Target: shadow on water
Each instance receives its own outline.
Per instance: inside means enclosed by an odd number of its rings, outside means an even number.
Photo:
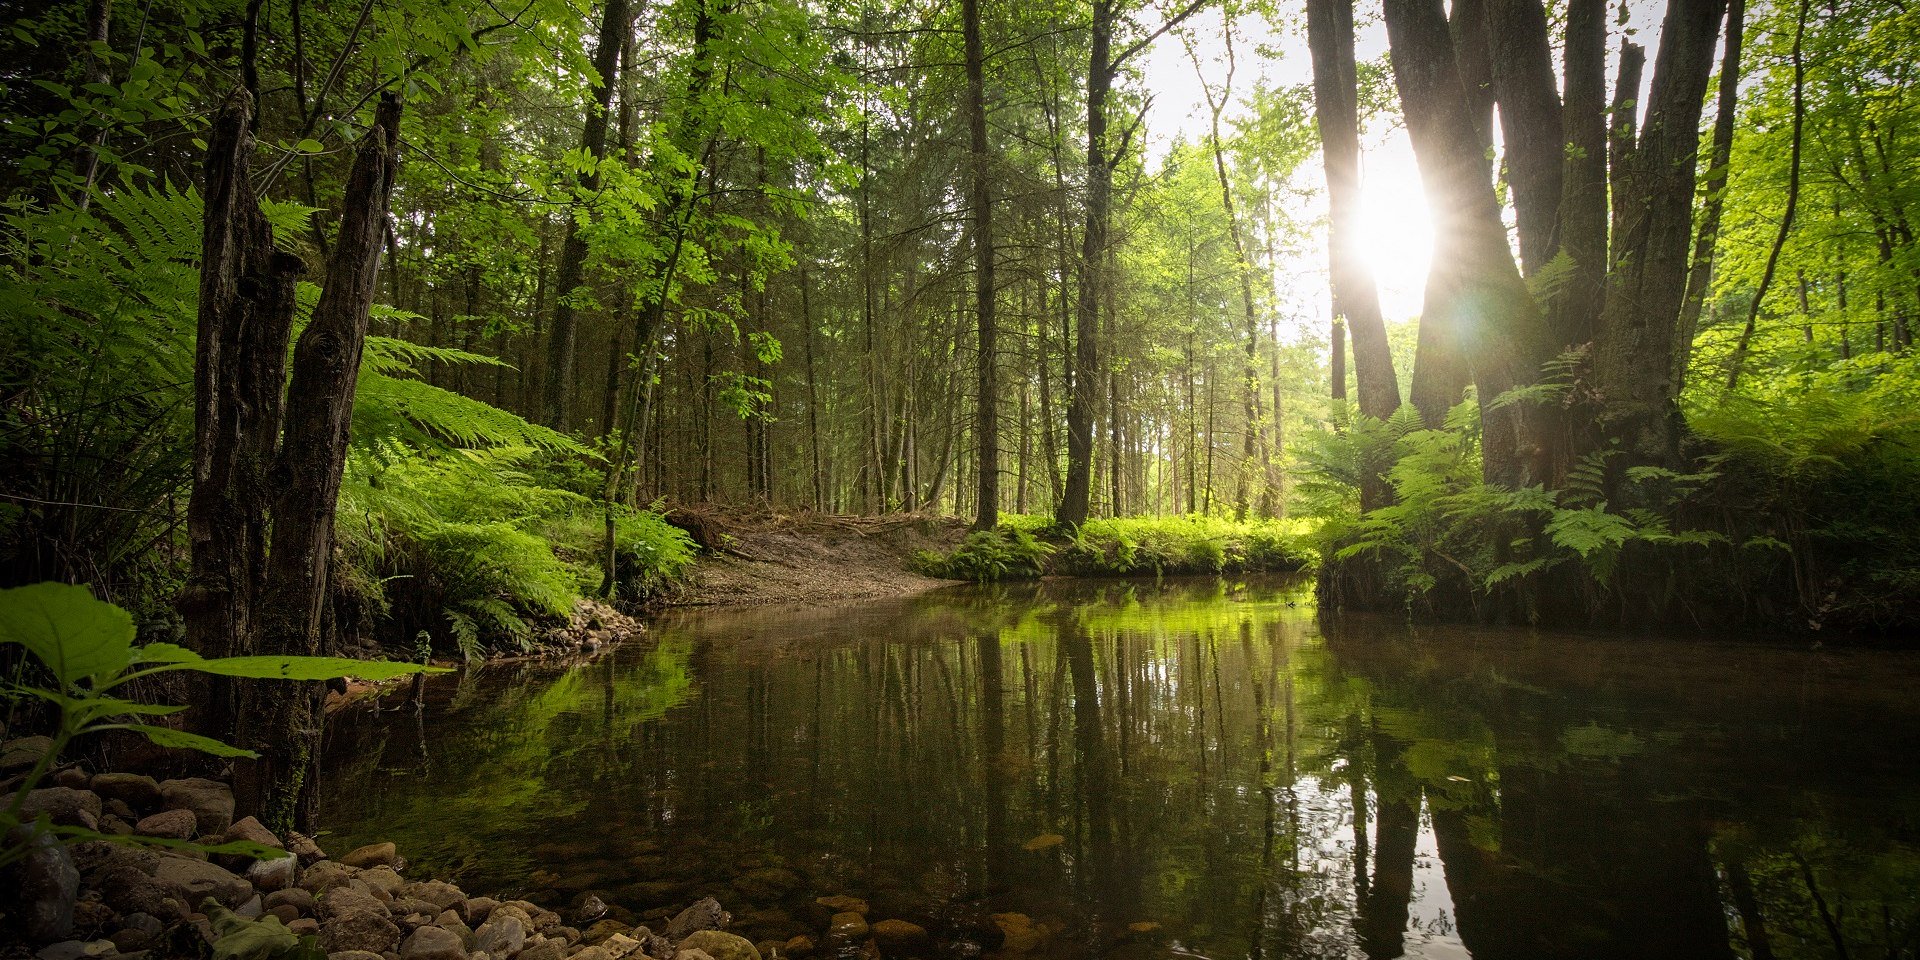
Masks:
[[[467,886],[563,906],[592,893],[641,922],[714,894],[736,914],[735,930],[756,941],[824,933],[819,896],[850,895],[932,930],[938,950],[964,957],[983,949],[1050,957],[1882,958],[1915,956],[1920,944],[1919,658],[1903,655],[1479,629],[1425,630],[1358,618],[1321,630],[1295,581],[1169,581],[953,589],[880,605],[699,611],[664,618],[648,639],[586,666],[503,665],[429,683],[426,711],[351,712],[330,733],[329,846],[392,838],[416,864]]]

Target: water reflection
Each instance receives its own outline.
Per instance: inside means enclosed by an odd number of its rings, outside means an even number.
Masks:
[[[1323,635],[1298,584],[1205,582],[959,589],[866,608],[717,610],[668,618],[650,640],[583,667],[498,666],[428,685],[426,712],[353,713],[335,726],[329,820],[337,847],[394,838],[412,860],[468,886],[563,904],[590,892],[644,920],[711,893],[734,909],[738,931],[755,940],[822,934],[815,896],[848,894],[931,929],[942,949],[1063,957],[1908,957],[1920,942],[1914,756],[1920,668],[1913,657],[1466,630],[1411,633],[1386,621],[1350,621]]]

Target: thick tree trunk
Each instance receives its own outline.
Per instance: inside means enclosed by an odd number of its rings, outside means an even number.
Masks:
[[[188,524],[192,568],[179,602],[190,646],[209,657],[251,654],[257,634],[255,612],[265,566],[274,461],[280,438],[286,358],[295,306],[295,283],[305,267],[296,256],[279,251],[254,193],[250,172],[252,98],[242,90],[228,97],[210,131],[204,182],[204,224],[195,361],[195,431]],[[208,707],[210,723],[223,726],[233,722],[237,684],[216,681]]]
[[[347,453],[356,386],[377,282],[390,195],[396,172],[400,111],[399,101],[388,96],[379,104],[373,126],[361,141],[342,198],[342,223],[333,243],[324,289],[295,347],[287,397],[285,433],[275,475],[272,538],[262,610],[261,654],[315,655],[321,652],[323,611],[329,594],[335,511]],[[254,688],[258,708],[247,713],[264,718],[252,741],[239,741],[262,754],[258,762],[238,768],[235,782],[237,802],[245,802],[270,829],[309,828],[316,808],[322,685],[274,682]]]
[[[579,229],[579,219],[576,215],[568,220],[556,284],[558,298],[550,327],[548,361],[544,386],[543,417],[548,426],[562,430],[568,429],[577,347],[577,321],[574,300],[582,283],[588,253],[586,239]],[[610,107],[617,78],[620,50],[628,27],[627,0],[606,0],[593,64],[600,80],[586,111],[581,146],[596,162],[605,156]],[[597,170],[580,176],[579,191],[583,195],[598,191],[600,179]]]
[[[1560,347],[1590,342],[1604,301],[1607,262],[1608,199],[1607,182],[1606,0],[1569,0],[1564,55],[1564,101],[1562,111],[1562,133],[1565,145],[1558,216],[1559,251],[1569,259],[1569,272],[1558,290],[1548,296],[1548,331]]]
[[[1540,0],[1486,0],[1492,85],[1499,111],[1506,175],[1516,215],[1521,267],[1528,277],[1537,274],[1557,252],[1558,215],[1562,197],[1563,166],[1568,154],[1563,139],[1563,116],[1552,61],[1546,14]]]
[[[963,26],[967,82],[967,107],[970,141],[970,179],[969,198],[974,244],[977,334],[975,432],[977,463],[977,507],[973,529],[990,530],[997,526],[999,498],[997,328],[995,313],[994,256],[991,180],[984,73],[984,55],[979,0],[962,0]]]
[[[1686,284],[1701,111],[1726,0],[1673,0],[1667,8],[1644,127],[1621,179],[1625,205],[1616,204],[1615,269],[1611,275],[1594,372],[1597,389],[1607,405],[1603,426],[1610,436],[1624,440],[1634,460],[1646,463],[1669,463],[1677,454],[1677,408],[1674,402],[1675,337]]]
[[[296,347],[290,385],[285,368],[300,261],[277,250],[250,183],[252,97],[241,90],[230,97],[214,124],[206,169],[206,203],[195,387],[196,419],[194,481],[188,513],[193,572],[180,604],[191,644],[205,654],[307,654],[318,652],[328,588],[335,507],[347,450],[353,399],[387,225],[387,204],[394,172],[400,106],[390,98],[379,105],[374,126],[363,139],[341,201],[345,211],[321,297]],[[260,760],[240,765],[235,780],[237,807],[277,830],[306,825],[313,796],[319,713],[315,685],[260,682],[218,685],[209,704],[213,722],[231,725],[231,741],[260,753]]]
[[[1532,381],[1540,358],[1541,316],[1513,260],[1492,183],[1480,174],[1483,156],[1453,58],[1445,14],[1438,0],[1386,0],[1385,11],[1396,83],[1435,221],[1436,248],[1422,323],[1422,351],[1429,347],[1425,329],[1430,323],[1455,334],[1476,382],[1482,417],[1483,466],[1487,482],[1512,488],[1527,481],[1536,451],[1519,406],[1494,403],[1504,391]],[[1416,404],[1421,379],[1416,366]]]

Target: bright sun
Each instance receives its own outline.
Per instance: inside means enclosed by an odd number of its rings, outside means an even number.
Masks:
[[[1404,130],[1396,130],[1381,143],[1368,144],[1363,157],[1363,197],[1360,247],[1373,270],[1379,288],[1384,316],[1390,323],[1419,314],[1432,248],[1432,230],[1417,165]]]

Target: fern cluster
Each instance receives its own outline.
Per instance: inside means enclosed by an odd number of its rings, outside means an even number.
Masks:
[[[1545,599],[1594,607],[1607,600],[1627,558],[1639,555],[1641,573],[1705,560],[1704,550],[1733,548],[1734,538],[1718,529],[1676,523],[1720,475],[1711,468],[1688,474],[1655,467],[1630,468],[1610,476],[1613,449],[1598,450],[1573,464],[1559,490],[1535,486],[1511,490],[1483,483],[1473,400],[1453,410],[1443,429],[1426,429],[1408,407],[1386,422],[1359,417],[1347,432],[1317,437],[1309,487],[1357,507],[1357,463],[1382,462],[1393,502],[1362,514],[1355,508],[1335,515],[1320,531],[1334,577],[1365,576],[1380,592],[1401,597],[1411,609],[1465,597],[1474,611],[1494,600],[1536,616],[1543,592],[1566,592]]]
[[[503,447],[450,454],[420,453],[355,457],[343,487],[339,527],[343,553],[351,569],[343,580],[359,591],[359,606],[377,618],[371,627],[387,635],[408,636],[420,632],[469,658],[492,646],[524,650],[535,641],[538,624],[569,618],[577,601],[600,584],[602,517],[598,505],[574,492],[543,486],[520,466],[535,455],[525,447]],[[693,561],[694,547],[683,532],[666,524],[657,512],[622,509],[616,513],[616,548],[625,577],[617,587],[627,598],[639,598],[675,580]]]
[[[0,224],[0,396],[0,454],[10,466],[0,477],[0,562],[11,581],[83,581],[147,618],[166,618],[187,563],[183,526],[193,440],[193,386],[203,200],[192,189],[127,187],[95,192],[86,210],[70,203],[14,212]],[[492,357],[375,335],[367,340],[357,388],[347,477],[340,506],[335,624],[384,641],[409,643],[421,632],[469,654],[488,644],[527,644],[541,621],[570,615],[583,590],[599,587],[603,517],[574,479],[597,475],[595,453],[569,437],[425,380],[425,366],[499,365]],[[614,517],[623,596],[641,596],[676,578],[692,560],[691,544],[655,512],[622,508]],[[309,208],[268,202],[263,210],[283,242],[302,236]],[[374,318],[385,327],[403,327],[412,315],[376,305]],[[301,284],[295,324],[304,324],[319,289]]]
[[[1024,529],[1004,526],[996,530],[972,532],[954,551],[945,554],[935,551],[921,551],[914,556],[912,566],[917,572],[937,578],[986,582],[1014,579],[1031,579],[1045,574],[1047,558],[1054,552],[1052,547]]]

